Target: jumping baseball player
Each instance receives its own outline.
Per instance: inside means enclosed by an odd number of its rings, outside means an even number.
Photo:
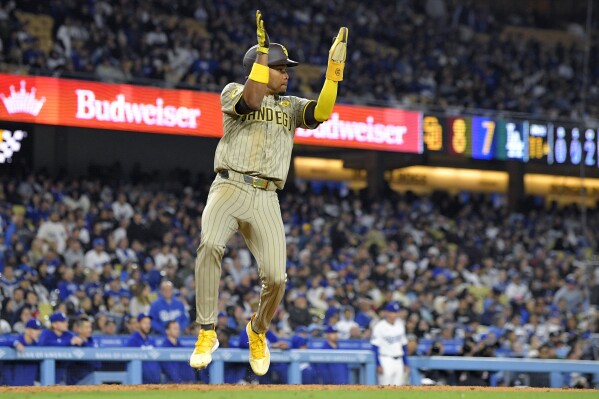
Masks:
[[[202,369],[212,361],[212,354],[219,346],[215,330],[221,263],[227,241],[236,231],[240,231],[258,264],[262,284],[259,307],[246,326],[249,341],[250,363],[255,375],[264,375],[270,366],[270,355],[265,336],[274,313],[283,296],[286,282],[286,247],[283,224],[276,190],[284,187],[290,164],[294,133],[297,127],[314,128],[329,118],[336,100],[338,84],[343,78],[348,31],[345,27],[341,27],[330,50],[325,82],[317,101],[285,95],[288,79],[287,68],[297,66],[297,62],[290,59],[284,45],[269,42],[260,10],[256,11],[257,43],[245,53],[243,65],[247,78],[245,84],[229,83],[221,93],[224,135],[216,150],[214,166],[216,177],[211,187],[202,217],[201,240],[196,260],[196,282],[197,322],[202,326],[190,362],[191,367]]]
[[[379,385],[404,385],[404,373],[408,373],[409,369],[407,362],[407,342],[404,323],[398,316],[400,305],[396,302],[391,302],[385,308],[386,316],[373,327],[371,343],[377,359],[377,371],[379,375]]]

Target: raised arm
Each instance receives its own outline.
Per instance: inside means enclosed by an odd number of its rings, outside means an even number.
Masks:
[[[242,101],[252,110],[259,110],[263,99],[267,92],[269,79],[268,52],[270,43],[268,35],[265,29],[264,24],[260,10],[256,10],[257,40],[258,45],[257,50],[257,58],[253,65],[252,69],[245,84],[242,97]]]
[[[338,34],[334,39],[333,45],[330,49],[325,81],[314,109],[314,117],[317,122],[325,122],[330,116],[336,100],[338,86],[338,82],[343,81],[343,72],[345,64],[348,35],[348,27],[341,27]]]

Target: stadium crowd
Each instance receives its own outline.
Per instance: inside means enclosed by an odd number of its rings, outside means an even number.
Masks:
[[[358,0],[314,1],[299,8],[292,2],[267,0],[260,2],[273,40],[283,43],[289,48],[292,57],[304,63],[325,67],[330,40],[338,26],[348,26],[351,33],[351,50],[343,89],[340,94],[346,102],[386,103],[406,107],[417,105],[514,111],[554,117],[559,115],[574,118],[598,114],[598,92],[597,45],[592,46],[585,90],[585,60],[582,42],[584,15],[575,21],[548,18],[542,13],[524,9],[510,13],[494,13],[487,5],[469,0],[410,0],[364,3]],[[255,4],[238,0],[216,2],[201,0],[161,0],[141,1],[91,0],[83,3],[75,0],[54,0],[41,2],[36,0],[1,0],[0,5],[0,61],[23,73],[91,78],[109,81],[136,81],[145,84],[164,84],[219,92],[226,82],[243,80],[242,60],[244,52],[256,39],[252,21]],[[573,31],[571,45],[536,40],[532,37],[503,35],[507,26],[539,27]],[[28,25],[17,17],[20,11],[52,16],[51,46],[43,47]],[[300,86],[299,79],[290,79],[289,91],[309,96],[319,92],[321,81]],[[197,24],[188,24],[186,18]]]
[[[594,209],[588,213],[588,230],[582,230],[576,209],[529,206],[519,213],[510,213],[503,202],[483,195],[437,193],[427,196],[392,193],[375,202],[362,200],[359,193],[313,187],[301,182],[279,194],[286,232],[288,285],[285,298],[271,326],[271,339],[306,344],[308,339],[327,336],[326,329],[336,328],[340,340],[369,340],[373,323],[381,318],[381,309],[392,300],[401,303],[411,354],[461,354],[465,356],[506,356],[540,358],[597,359],[599,348],[590,339],[599,332],[599,270],[586,269],[585,262],[598,249],[599,219]],[[161,188],[157,185],[91,178],[56,179],[40,174],[4,178],[0,187],[0,324],[2,334],[25,332],[32,317],[53,328],[59,311],[74,322],[84,317],[90,320],[94,335],[136,334],[143,320],[147,320],[143,338],[168,335],[169,325],[176,321],[177,333],[196,335],[195,308],[194,258],[200,235],[201,215],[209,184],[207,180]],[[242,332],[259,299],[257,266],[240,235],[231,238],[223,261],[218,323],[219,337],[223,348]],[[460,344],[449,353],[444,346],[457,340]]]

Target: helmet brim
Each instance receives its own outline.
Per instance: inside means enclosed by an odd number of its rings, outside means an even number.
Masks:
[[[287,59],[277,61],[277,62],[270,63],[267,65],[272,66],[280,66],[284,65],[288,67],[295,67],[299,65],[299,62],[287,58]]]

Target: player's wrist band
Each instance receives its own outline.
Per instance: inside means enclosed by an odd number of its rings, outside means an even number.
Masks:
[[[254,63],[252,67],[252,69],[249,75],[249,79],[250,79],[259,83],[268,84],[269,80],[269,67],[258,63]]]
[[[331,60],[329,60],[328,65],[326,72],[326,79],[327,79],[338,82],[343,80],[343,72],[345,64],[343,63],[337,63]]]

